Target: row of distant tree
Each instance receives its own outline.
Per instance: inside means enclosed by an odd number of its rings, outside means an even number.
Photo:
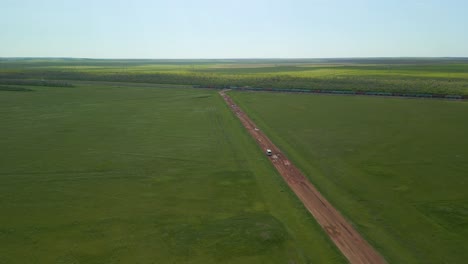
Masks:
[[[0,78],[0,85],[17,85],[34,86],[38,86],[59,87],[74,87],[71,83],[63,81],[47,80],[24,79],[8,79]]]
[[[71,87],[70,80],[94,81],[125,82],[198,85],[206,86],[210,85],[215,86],[243,86],[271,88],[306,89],[372,91],[395,92],[429,93],[436,94],[468,94],[468,81],[462,80],[415,78],[374,78],[370,76],[356,76],[344,77],[340,76],[336,77],[332,76],[324,78],[304,77],[285,75],[264,75],[258,74],[250,76],[246,75],[221,75],[201,73],[197,72],[191,73],[155,73],[147,74],[125,73],[103,73],[99,74],[68,71],[43,71],[39,72],[31,71],[32,72],[6,73],[0,73],[0,84],[11,85],[29,85],[40,86]]]

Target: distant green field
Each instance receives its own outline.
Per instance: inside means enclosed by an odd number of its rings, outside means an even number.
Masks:
[[[433,100],[286,94],[231,92],[231,95],[270,137],[306,174],[318,188],[363,234],[391,263],[465,263],[468,258],[468,103]]]
[[[375,91],[414,93],[432,93],[468,95],[468,58],[438,59],[413,59],[409,58],[367,59],[313,59],[213,60],[104,60],[82,59],[0,59],[0,82],[11,79],[26,79],[107,81],[170,84],[232,86],[245,86],[269,88],[290,88],[336,90]]]
[[[153,86],[120,87],[115,85],[95,85],[90,83],[72,88],[31,86],[27,87],[9,86],[0,90],[0,183],[0,264],[30,263],[59,264],[85,263],[89,264],[132,263],[342,263],[346,262],[319,226],[302,206],[215,91],[188,89],[157,88]]]

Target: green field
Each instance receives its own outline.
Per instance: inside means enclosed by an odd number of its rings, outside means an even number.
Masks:
[[[233,98],[270,137],[305,173],[318,188],[391,263],[467,263],[468,251],[468,103],[437,100],[362,97],[358,96],[339,96],[236,92],[230,92]]]
[[[468,95],[468,58],[404,58],[360,59],[271,59],[255,60],[251,59],[223,60],[109,60],[87,59],[42,59],[0,58],[0,85],[9,80],[27,79],[46,80],[78,80],[130,82],[166,84],[233,86],[245,86],[269,88],[288,88],[369,91],[402,92],[407,93],[430,93]]]
[[[215,91],[160,85],[109,85],[88,83],[67,87],[42,87],[32,86],[0,89],[0,150],[0,260],[0,264],[48,263],[66,264],[85,263],[338,263],[346,262],[321,229],[292,193],[238,121]]]
[[[340,263],[347,262],[284,182],[214,89],[191,89],[193,84],[288,88],[436,93],[468,95],[468,59],[377,59],[147,60],[41,59],[0,58],[0,181],[0,264],[35,263]],[[468,197],[467,193],[468,157],[468,102],[436,100],[242,92],[231,92],[232,96],[270,137],[305,173],[317,187],[391,263],[464,263],[468,256]]]

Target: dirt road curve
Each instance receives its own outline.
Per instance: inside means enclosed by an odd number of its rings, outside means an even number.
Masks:
[[[346,220],[318,191],[310,182],[282,153],[269,139],[265,134],[261,132],[249,118],[232,100],[223,90],[220,94],[248,131],[251,134],[263,151],[270,148],[274,154],[270,158],[271,161],[290,187],[330,237],[343,254],[352,264],[363,263],[377,264],[386,262],[382,256],[365,240],[361,236]]]

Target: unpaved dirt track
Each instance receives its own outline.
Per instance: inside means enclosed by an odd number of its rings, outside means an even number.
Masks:
[[[291,161],[288,160],[283,154],[269,139],[263,132],[261,132],[245,113],[240,109],[223,90],[220,94],[248,131],[251,134],[263,151],[267,149],[271,149],[273,154],[270,159],[274,166],[279,172],[293,191],[297,195],[304,205],[326,232],[350,263],[369,263],[373,264],[386,263],[384,259],[354,228],[318,191]]]

